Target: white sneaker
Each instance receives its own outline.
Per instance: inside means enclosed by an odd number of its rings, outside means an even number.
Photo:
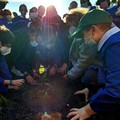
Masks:
[[[20,72],[22,71],[20,71],[14,67],[12,67],[11,72],[15,74],[16,76],[23,77],[24,75],[24,74]]]

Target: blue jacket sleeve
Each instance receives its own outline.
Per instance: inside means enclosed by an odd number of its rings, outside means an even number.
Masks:
[[[0,77],[0,84],[3,84],[4,83],[4,79]]]
[[[120,43],[116,44],[115,44],[110,47],[109,48],[106,53],[105,58],[105,65],[104,65],[106,70],[105,75],[106,76],[105,79],[105,87],[104,89],[100,89],[92,98],[90,102],[90,105],[93,110],[97,113],[104,113],[110,111],[114,111],[120,109]]]
[[[11,75],[9,71],[8,66],[7,64],[4,56],[0,56],[0,92],[7,92],[8,89],[7,86],[4,85],[4,80],[6,79],[10,80],[8,79],[11,79]]]

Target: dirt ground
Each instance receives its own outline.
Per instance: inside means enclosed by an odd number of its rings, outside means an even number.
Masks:
[[[37,84],[32,86],[30,85],[26,82],[24,86],[18,91],[16,91],[12,90],[7,98],[10,100],[10,107],[6,109],[5,110],[1,115],[1,119],[0,120],[41,120],[41,115],[42,115],[46,112],[49,114],[53,114],[59,112],[61,115],[61,119],[63,120],[67,120],[66,116],[71,108],[79,103],[79,100],[77,96],[76,97],[72,97],[74,92],[74,90],[70,85],[69,87],[68,83],[63,80],[58,76],[54,78],[48,78],[43,75],[42,77],[37,80]]]
[[[52,116],[54,116],[49,120],[68,120],[70,119],[66,118],[67,114],[68,114],[70,109],[74,107],[78,107],[77,108],[84,106],[86,104],[84,101],[84,96],[77,96],[73,94],[76,90],[76,86],[72,85],[74,84],[69,84],[63,80],[58,76],[57,76],[54,78],[48,78],[43,75],[37,80],[37,84],[35,85],[29,85],[26,81],[25,83],[19,91],[12,90],[8,93],[10,94],[5,96],[10,102],[10,103],[9,107],[5,108],[1,111],[0,109],[0,120],[41,120],[42,117],[40,117],[46,113]],[[120,117],[117,115],[116,119],[115,118],[110,116],[111,115],[103,116],[105,115],[101,116],[93,116],[88,120],[120,120]]]

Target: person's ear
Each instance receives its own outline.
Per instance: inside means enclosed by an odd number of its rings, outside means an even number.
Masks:
[[[101,39],[102,35],[102,32],[97,25],[92,25],[91,30],[92,28],[92,38],[97,42]]]
[[[97,30],[96,25],[92,25],[91,29],[92,31],[92,35],[94,36],[96,32],[96,28]]]

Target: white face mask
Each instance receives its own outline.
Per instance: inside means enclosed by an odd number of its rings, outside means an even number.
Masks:
[[[2,55],[4,55],[4,56],[9,54],[11,52],[11,48],[9,47],[1,47],[0,50]]]
[[[33,12],[29,14],[31,20],[32,19],[33,19],[38,17],[38,13],[37,12]]]
[[[85,44],[89,45],[91,47],[97,44],[96,41],[95,42],[92,38],[92,35],[91,35],[86,38],[85,39]]]
[[[69,29],[69,34],[71,35],[75,32],[76,28],[75,26],[71,26]]]
[[[39,46],[38,45],[38,43],[34,40],[35,41],[30,41],[30,45],[33,47]]]
[[[92,47],[97,44],[93,39],[89,39],[91,40],[85,42],[85,44],[90,45],[88,46]]]

